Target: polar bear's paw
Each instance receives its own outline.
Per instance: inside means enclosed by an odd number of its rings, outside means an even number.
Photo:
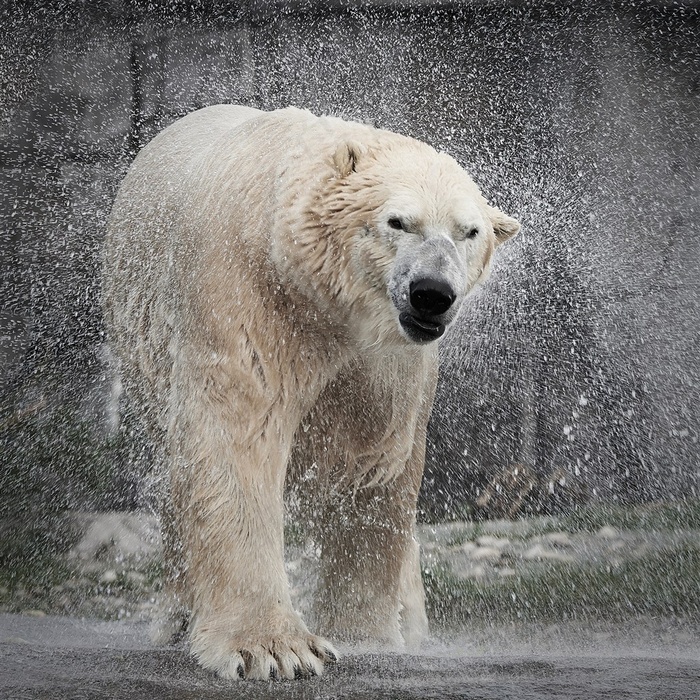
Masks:
[[[217,673],[220,677],[228,679],[268,680],[273,679],[291,679],[322,675],[325,662],[335,662],[338,658],[338,653],[331,644],[324,639],[307,633],[298,637],[284,636],[248,641],[236,639],[223,640],[219,639],[208,639],[204,636],[192,642],[192,653],[203,667]]]

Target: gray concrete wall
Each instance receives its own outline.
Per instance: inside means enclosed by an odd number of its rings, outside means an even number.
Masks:
[[[50,384],[54,396],[76,397],[103,422],[110,384],[101,352],[97,273],[102,230],[118,181],[138,149],[174,118],[207,104],[236,101],[268,109],[290,104],[367,121],[418,137],[450,152],[468,168],[489,196],[524,222],[522,236],[499,255],[492,279],[475,296],[443,349],[444,371],[431,433],[427,490],[431,501],[457,504],[475,498],[493,476],[521,462],[540,478],[578,482],[589,495],[631,500],[695,494],[698,486],[699,209],[700,24],[697,3],[580,4],[483,2],[213,3],[192,10],[176,4],[113,0],[96,10],[82,3],[63,13],[39,6],[6,22],[0,157],[0,255],[3,261],[0,320],[0,389],[13,400],[31,384],[33,401]]]

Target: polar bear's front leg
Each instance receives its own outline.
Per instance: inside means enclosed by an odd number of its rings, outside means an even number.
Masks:
[[[288,448],[279,438],[281,433],[266,418],[254,440],[247,439],[229,413],[230,404],[203,403],[197,406],[189,405],[182,420],[173,423],[174,451],[178,461],[172,467],[172,496],[182,548],[183,569],[191,612],[189,636],[191,652],[203,666],[226,678],[270,679],[322,674],[324,661],[334,661],[338,654],[326,640],[311,634],[292,606],[283,558],[283,508],[282,491]]]
[[[427,631],[422,583],[419,576],[417,543],[414,538],[417,479],[407,470],[391,483],[336,495],[324,518],[323,531],[320,535],[322,544],[321,580],[315,608],[318,627],[321,633],[348,641],[393,648],[417,645]],[[410,581],[403,581],[408,573]]]
[[[415,533],[406,553],[401,574],[400,593],[401,612],[400,613],[402,634],[406,645],[409,649],[416,649],[428,635],[429,629],[428,620],[425,608],[425,593],[422,580],[420,560],[420,547]]]

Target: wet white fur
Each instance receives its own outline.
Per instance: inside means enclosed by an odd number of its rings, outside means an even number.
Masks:
[[[296,488],[303,502],[299,517],[309,525],[322,550],[322,566],[314,618],[315,630],[326,637],[383,644],[419,643],[427,629],[415,528],[416,501],[423,468],[426,430],[437,376],[437,343],[417,344],[408,339],[397,320],[411,278],[436,271],[451,282],[459,296],[446,321],[451,321],[466,293],[487,273],[494,246],[517,231],[517,223],[488,205],[466,173],[451,158],[409,138],[293,109],[267,113],[235,106],[217,106],[195,112],[166,129],[139,154],[122,184],[109,223],[104,266],[104,306],[110,340],[120,360],[125,387],[138,404],[166,463],[169,479],[162,505],[166,571],[161,640],[178,631],[189,620],[190,649],[202,665],[228,678],[260,678],[322,672],[323,663],[336,655],[330,642],[313,634],[292,607],[284,567],[283,521],[285,488]],[[401,215],[413,228],[399,233],[387,225],[388,218]],[[314,463],[316,479],[299,481]],[[466,240],[463,233],[476,227],[480,235]]]

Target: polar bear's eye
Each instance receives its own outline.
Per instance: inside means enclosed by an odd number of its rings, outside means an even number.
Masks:
[[[473,227],[471,228],[462,228],[456,238],[458,240],[473,239],[477,237],[479,233],[479,227]]]
[[[396,217],[390,217],[387,222],[389,227],[396,230],[406,230],[403,222],[400,218]]]

